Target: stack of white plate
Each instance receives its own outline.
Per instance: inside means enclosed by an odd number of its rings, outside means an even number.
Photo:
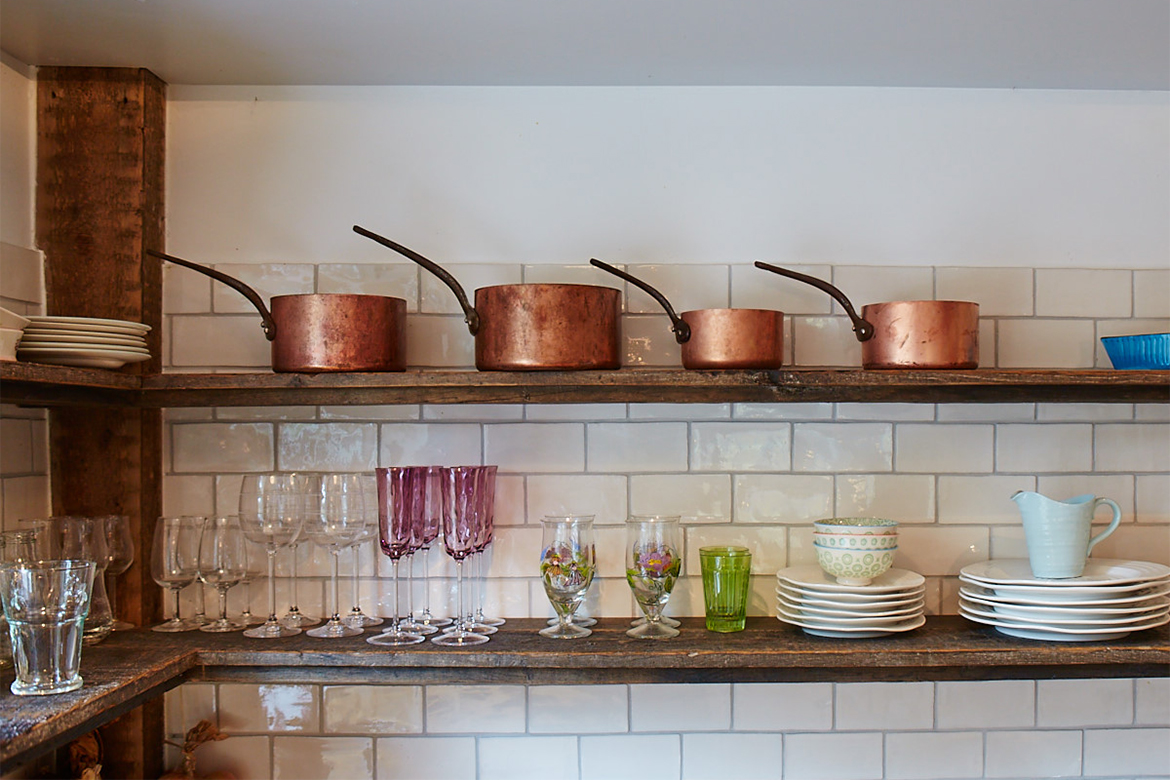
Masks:
[[[1081,576],[1067,579],[1045,579],[1034,577],[1027,559],[1001,559],[969,565],[960,572],[960,614],[973,621],[995,627],[1001,633],[1020,638],[1054,641],[1095,641],[1119,639],[1133,632],[1170,623],[1170,567],[1151,562],[1108,559],[1089,559]]]
[[[805,565],[782,569],[777,574],[777,617],[782,622],[797,626],[810,635],[834,638],[876,638],[906,632],[920,627],[925,623],[924,610],[925,579],[921,574],[892,567],[865,586],[842,585],[816,565]]]
[[[60,365],[106,368],[118,368],[126,364],[148,360],[151,356],[144,339],[151,326],[136,322],[94,318],[58,316],[29,316],[30,324],[26,326],[17,349],[17,358],[23,361]]]

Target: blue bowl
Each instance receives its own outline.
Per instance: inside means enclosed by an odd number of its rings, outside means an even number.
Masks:
[[[1101,340],[1115,370],[1170,369],[1170,332],[1127,336],[1102,337]]]

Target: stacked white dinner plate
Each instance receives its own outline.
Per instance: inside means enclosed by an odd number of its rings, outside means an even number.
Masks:
[[[833,638],[873,638],[889,636],[919,628],[925,623],[924,610],[925,579],[921,574],[901,569],[891,568],[863,587],[840,584],[817,565],[802,565],[780,570],[777,574],[777,617],[782,622],[797,626],[810,635]]]
[[[151,327],[138,322],[95,318],[59,316],[29,316],[30,324],[26,326],[17,349],[17,358],[24,361],[60,365],[105,368],[118,368],[126,364],[148,360],[151,356],[144,337]]]
[[[969,565],[960,571],[960,614],[972,621],[992,626],[1001,633],[1020,638],[1053,641],[1095,641],[1119,639],[1132,632],[1160,626],[1170,622],[1170,567],[1158,563],[1111,559],[1089,559],[1081,576],[1067,579],[1045,579],[1034,577],[1027,559],[1000,559]]]

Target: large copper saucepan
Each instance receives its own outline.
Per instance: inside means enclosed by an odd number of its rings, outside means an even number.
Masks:
[[[360,294],[297,294],[273,296],[269,310],[257,292],[243,282],[214,269],[153,250],[147,250],[147,254],[191,269],[227,284],[245,296],[260,312],[264,332],[271,345],[272,369],[280,373],[367,372],[404,371],[406,367],[405,329],[406,301],[396,297]]]
[[[774,310],[717,308],[687,311],[679,315],[662,293],[644,281],[597,259],[590,259],[591,264],[631,283],[648,293],[662,306],[671,320],[676,340],[681,346],[681,357],[684,368],[697,370],[720,369],[773,369],[781,367],[783,354],[783,312]]]
[[[853,323],[855,335],[862,345],[862,364],[864,369],[973,369],[978,367],[979,357],[978,331],[979,305],[973,302],[959,301],[902,301],[865,304],[859,317],[847,297],[835,286],[818,278],[758,261],[756,267],[812,285],[826,292],[841,304]]]
[[[420,254],[398,243],[355,225],[354,231],[403,255],[422,266],[442,280],[456,295],[475,343],[475,365],[480,370],[571,370],[618,369],[621,362],[620,291],[609,287],[573,284],[513,284],[484,287],[475,290],[475,306],[471,305],[463,289],[450,273]]]

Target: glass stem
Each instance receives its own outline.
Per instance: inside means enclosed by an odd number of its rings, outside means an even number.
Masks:
[[[291,601],[290,612],[297,612],[299,600],[298,597],[298,567],[297,563],[298,557],[298,545],[295,544],[291,546],[291,567],[290,571],[292,580],[291,585]]]
[[[429,546],[422,549],[422,563],[424,571],[423,575],[424,597],[424,603],[423,614],[425,618],[429,620],[432,616],[430,605],[429,578]]]
[[[456,560],[457,586],[457,616],[456,620],[457,630],[461,633],[467,632],[466,617],[464,614],[463,601],[463,572],[461,560]]]
[[[276,596],[275,569],[276,547],[271,545],[267,549],[269,604],[270,608],[268,622],[273,623],[277,622],[276,611]]]
[[[111,576],[107,576],[106,584],[106,588],[108,600],[112,617],[117,621],[115,582],[117,577]]]
[[[331,621],[336,622],[340,621],[339,610],[339,566],[340,548],[335,547],[331,549],[332,555],[332,575],[331,579],[332,591],[332,604],[333,608]]]
[[[177,621],[181,621],[180,614],[180,588],[172,588],[173,598],[173,607],[172,620]]]
[[[355,614],[360,611],[360,599],[359,570],[360,562],[359,545],[354,545],[354,561],[352,582],[353,584],[353,603],[354,605],[352,610]]]
[[[228,589],[220,587],[218,590],[220,611],[220,616],[219,618],[221,623],[227,623],[227,595]]]
[[[399,559],[392,559],[393,593],[393,626],[396,631],[400,628],[399,611]]]
[[[408,563],[408,577],[407,600],[407,621],[408,623],[414,620],[413,605],[413,586],[414,582],[413,571],[413,553],[407,557]]]

